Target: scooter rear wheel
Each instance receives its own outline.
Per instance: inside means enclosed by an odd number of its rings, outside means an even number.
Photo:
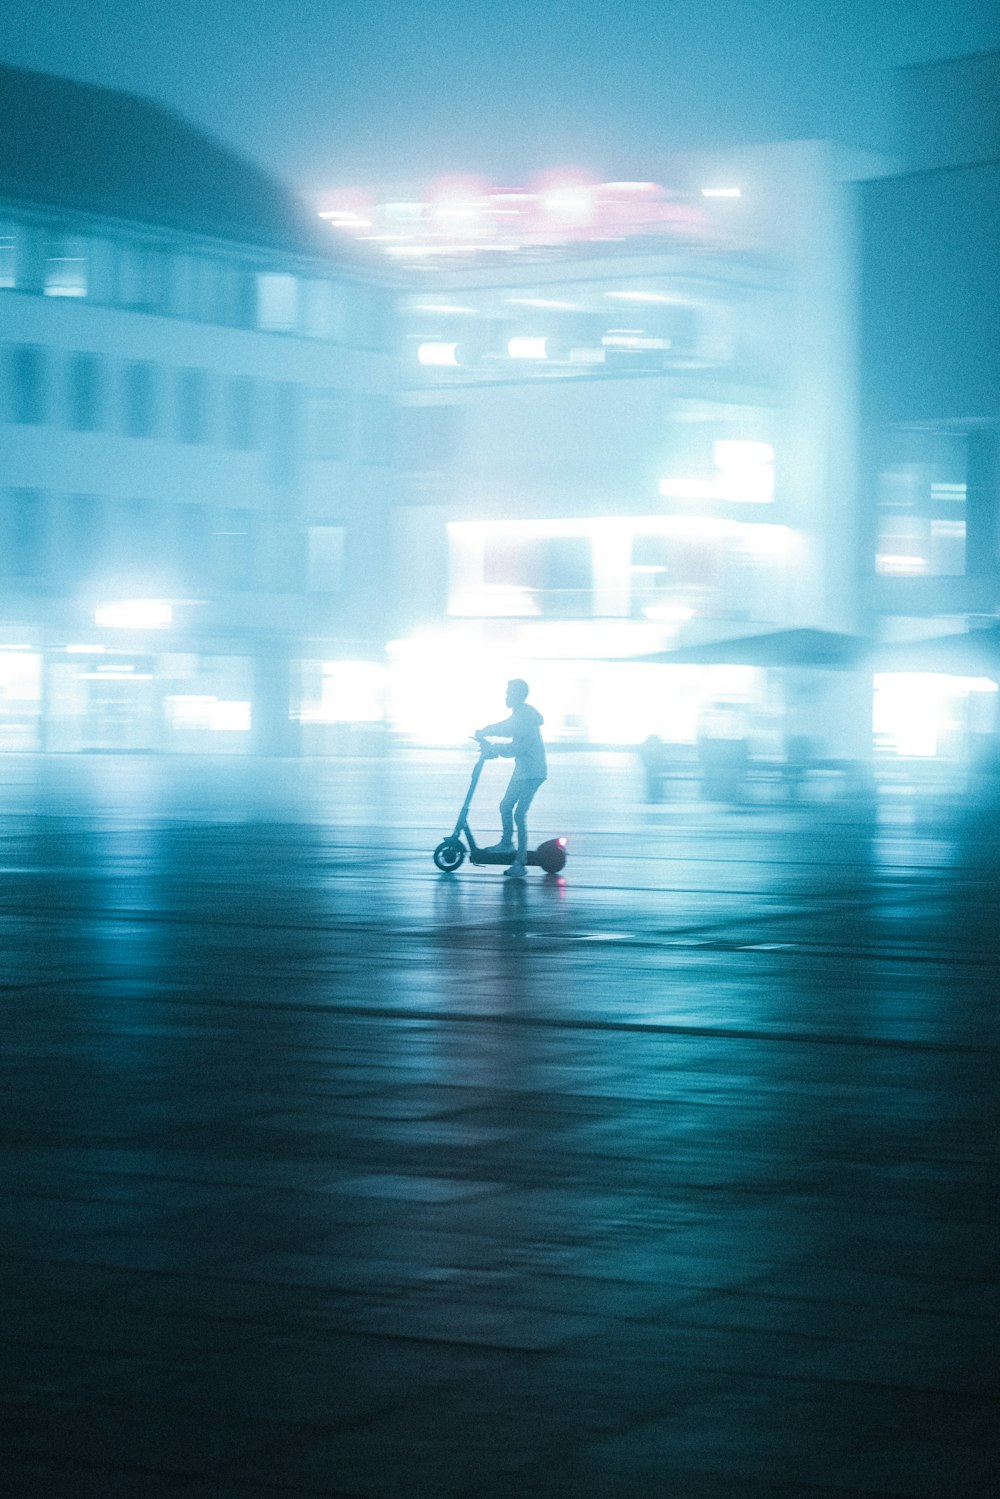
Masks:
[[[436,867],[443,872],[451,873],[457,870],[465,860],[466,854],[465,848],[461,841],[453,837],[444,839],[434,850],[433,857]]]

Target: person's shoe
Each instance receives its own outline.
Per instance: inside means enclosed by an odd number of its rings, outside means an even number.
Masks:
[[[525,879],[527,874],[526,865],[522,862],[516,860],[504,871],[505,877],[517,879]]]
[[[484,848],[482,851],[489,854],[498,853],[509,853],[513,852],[515,846],[513,842],[501,839],[498,843]]]

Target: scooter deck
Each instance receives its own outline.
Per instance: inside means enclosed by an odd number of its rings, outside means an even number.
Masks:
[[[508,866],[514,862],[515,856],[514,852],[493,852],[477,849],[469,851],[469,861],[475,865],[503,865]],[[528,851],[525,861],[527,865],[539,866],[540,862],[535,851]]]

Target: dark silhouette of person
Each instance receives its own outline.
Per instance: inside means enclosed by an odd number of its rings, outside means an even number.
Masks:
[[[517,832],[516,856],[504,875],[517,879],[525,877],[528,846],[526,814],[536,793],[547,776],[546,755],[541,735],[542,715],[527,702],[529,690],[527,683],[520,678],[508,681],[505,702],[511,712],[508,718],[477,730],[474,737],[482,743],[488,755],[514,759],[514,768],[506,791],[499,805],[502,824],[501,840],[486,851],[493,852],[514,852],[514,828]],[[493,738],[510,741],[504,746],[489,743]]]

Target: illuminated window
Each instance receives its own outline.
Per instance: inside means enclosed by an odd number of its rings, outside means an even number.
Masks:
[[[968,441],[966,434],[928,429],[901,429],[883,433],[877,492],[876,573],[885,577],[960,576],[966,572],[966,508]]]
[[[124,422],[126,435],[134,437],[150,437],[157,433],[157,391],[158,373],[156,367],[148,361],[135,361],[126,365],[124,374],[125,380],[125,392]]]
[[[7,352],[8,375],[10,388],[10,419],[16,423],[33,425],[44,423],[47,414],[46,367],[45,351],[38,345],[12,345]]]
[[[256,275],[257,303],[257,326],[263,330],[287,332],[295,331],[299,324],[299,281],[295,276],[285,273],[263,272]]]
[[[547,539],[542,545],[542,584],[541,601],[544,614],[550,617],[574,618],[592,614],[593,567],[591,542],[588,536],[562,536]]]
[[[87,242],[79,237],[66,236],[54,239],[50,244],[45,266],[44,295],[56,297],[86,297],[88,290],[88,265]]]
[[[78,431],[95,431],[101,426],[103,399],[103,364],[99,356],[88,353],[76,353],[71,356],[69,366],[69,421],[72,428]]]
[[[196,369],[186,369],[179,372],[177,391],[178,400],[177,417],[177,435],[180,442],[190,444],[206,442],[208,427],[207,407],[208,403],[208,385],[206,372]]]
[[[331,594],[339,592],[343,586],[346,528],[333,526],[313,526],[308,529],[307,548],[307,588],[310,593]]]

